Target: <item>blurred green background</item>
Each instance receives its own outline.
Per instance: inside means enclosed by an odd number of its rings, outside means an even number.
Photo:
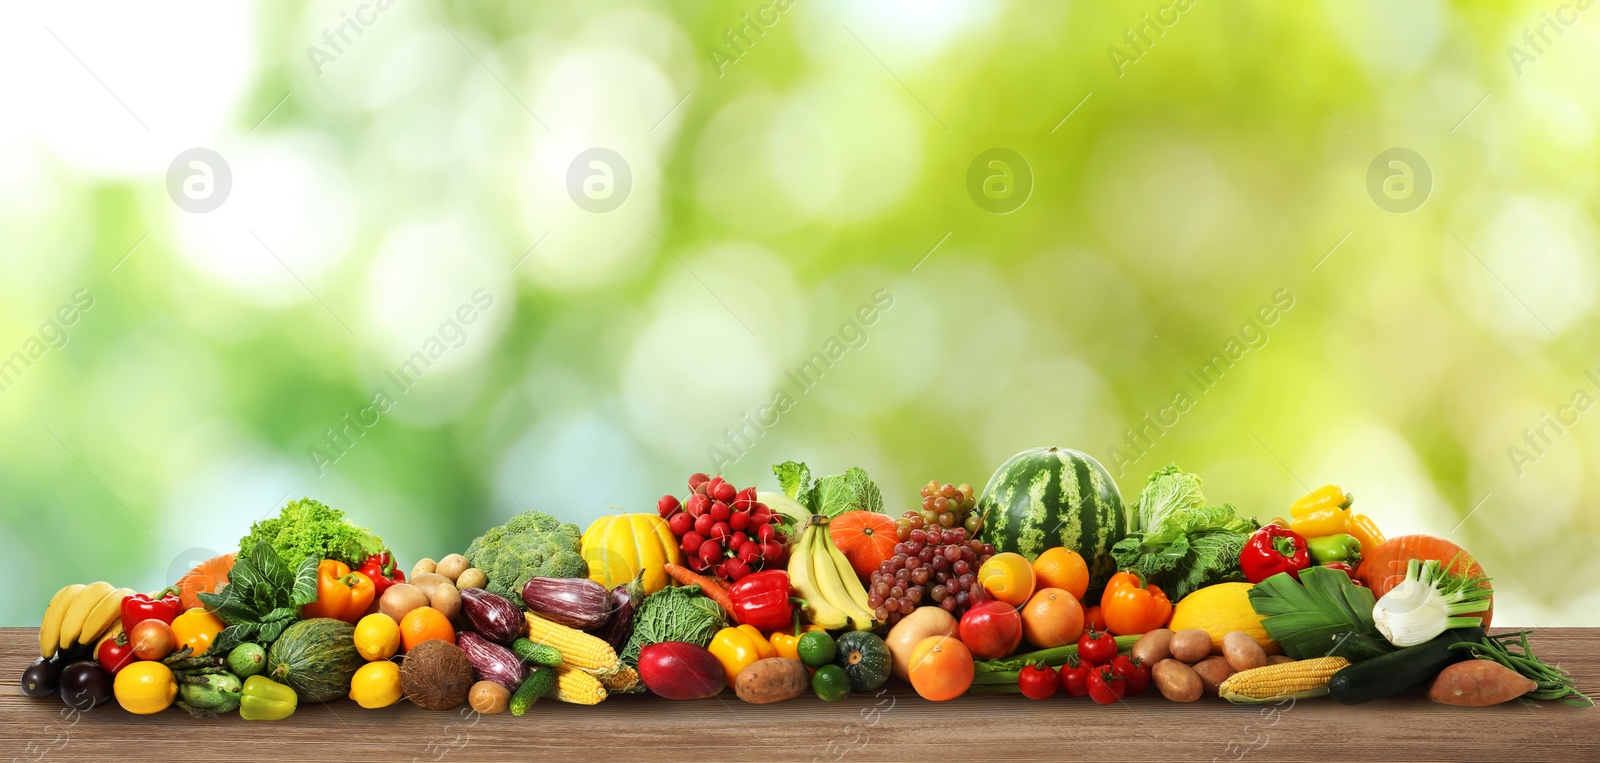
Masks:
[[[387,538],[405,562],[457,552],[485,528],[528,506],[580,523],[619,509],[647,511],[691,473],[721,467],[736,484],[775,488],[770,465],[793,457],[823,474],[863,465],[899,513],[928,479],[979,484],[1012,452],[1047,443],[1085,450],[1109,466],[1131,499],[1149,472],[1172,461],[1205,477],[1207,495],[1268,519],[1309,487],[1337,482],[1387,531],[1445,534],[1475,552],[1494,577],[1504,624],[1600,626],[1599,518],[1591,466],[1600,455],[1600,334],[1595,330],[1599,13],[1556,3],[1262,2],[531,3],[506,6],[401,1],[12,7],[0,29],[10,117],[0,121],[0,363],[0,429],[0,561],[13,583],[0,623],[32,626],[58,586],[100,579],[153,590],[211,551],[223,551],[289,497],[316,496]]]

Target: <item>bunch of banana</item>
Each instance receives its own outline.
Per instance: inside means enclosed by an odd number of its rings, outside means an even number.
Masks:
[[[45,612],[40,631],[41,657],[50,658],[59,650],[73,646],[95,644],[96,649],[109,633],[113,638],[121,629],[120,611],[123,599],[135,593],[134,589],[116,588],[106,581],[88,584],[73,584],[60,589],[52,598]]]
[[[791,552],[788,570],[792,586],[806,602],[806,612],[812,623],[830,630],[850,627],[856,630],[869,630],[875,625],[873,612],[868,608],[867,593],[847,559],[832,541],[825,517],[812,516]]]

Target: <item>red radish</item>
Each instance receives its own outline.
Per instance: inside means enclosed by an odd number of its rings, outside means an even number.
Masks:
[[[704,473],[695,473],[689,477],[688,485],[691,490],[698,491],[698,489],[711,479]]]
[[[728,544],[731,549],[738,549],[747,543],[749,539],[746,533],[737,531],[732,534]]]
[[[699,556],[707,565],[716,563],[722,556],[724,549],[722,543],[714,539],[710,539],[703,542],[698,551]]]
[[[722,482],[716,486],[715,491],[712,497],[720,501],[729,502],[733,501],[737,494],[737,489],[728,483]]]
[[[658,501],[658,513],[663,517],[669,516],[679,508],[679,501],[675,496],[669,495],[664,495]]]
[[[750,524],[750,517],[748,513],[744,512],[736,512],[730,516],[728,520],[730,527],[736,531],[742,531],[747,529]]]
[[[692,531],[694,527],[694,519],[689,514],[682,512],[671,515],[668,521],[669,530],[676,536],[682,536]]]

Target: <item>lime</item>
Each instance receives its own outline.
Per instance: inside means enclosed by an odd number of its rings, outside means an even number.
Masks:
[[[832,663],[836,654],[836,642],[826,631],[810,631],[801,635],[797,644],[798,657],[807,667],[818,668]]]
[[[842,700],[849,696],[850,684],[849,677],[843,668],[837,665],[829,664],[817,669],[812,679],[813,689],[817,696],[824,701],[832,702]],[[830,639],[829,645],[831,649],[832,644]]]

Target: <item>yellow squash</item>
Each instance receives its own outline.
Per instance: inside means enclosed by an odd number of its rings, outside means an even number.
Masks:
[[[606,516],[596,520],[582,535],[580,553],[589,566],[590,578],[608,588],[628,583],[643,570],[642,583],[647,594],[663,590],[670,582],[664,568],[665,563],[682,564],[679,544],[664,521],[657,515],[636,513]]]
[[[1176,605],[1168,628],[1174,631],[1196,628],[1206,631],[1211,637],[1215,653],[1221,653],[1223,637],[1229,632],[1240,631],[1249,635],[1270,654],[1280,651],[1277,643],[1270,638],[1261,624],[1264,617],[1255,613],[1248,596],[1253,585],[1246,583],[1223,583],[1202,588],[1188,595]]]

